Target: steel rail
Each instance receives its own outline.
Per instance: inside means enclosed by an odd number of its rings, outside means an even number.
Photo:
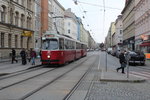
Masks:
[[[29,97],[35,93],[39,91],[49,85],[61,78],[73,70],[77,68],[90,58],[90,55],[89,57],[85,59],[85,60],[80,63],[76,65],[71,69],[65,72],[61,75],[60,75],[52,80],[44,84],[38,88],[30,92],[24,96],[17,100],[23,100]]]
[[[88,74],[92,69],[96,61],[96,59],[90,66],[80,79],[77,83],[71,90],[62,100],[69,100],[70,98],[73,94],[78,88]]]

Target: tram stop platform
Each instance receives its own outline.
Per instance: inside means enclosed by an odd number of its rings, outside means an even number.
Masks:
[[[103,69],[101,73],[100,81],[113,82],[131,82],[135,83],[142,82],[146,81],[146,79],[139,77],[128,74],[128,75],[127,77],[127,72],[125,72],[125,74],[120,73],[122,72],[118,72],[114,69],[108,69],[107,71]]]
[[[22,65],[21,62],[21,60],[18,60],[18,63],[14,62],[15,63],[11,64],[11,61],[7,61],[3,62],[0,63],[0,76],[1,76],[13,73],[26,70],[27,69],[40,66],[41,64],[40,59],[36,59],[35,61],[35,65],[32,65],[31,62],[27,62],[27,64],[26,65]]]

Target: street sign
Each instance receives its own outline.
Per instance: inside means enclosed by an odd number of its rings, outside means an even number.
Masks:
[[[32,36],[32,32],[30,31],[24,31],[21,35],[25,37],[31,37]]]

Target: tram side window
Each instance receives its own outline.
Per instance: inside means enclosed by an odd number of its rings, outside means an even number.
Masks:
[[[80,43],[76,43],[76,49],[81,49],[81,44]]]
[[[71,42],[72,41],[68,40],[68,49],[71,49]]]
[[[65,40],[65,49],[69,49],[68,42],[68,40]]]
[[[60,38],[59,41],[59,47],[61,50],[64,49],[64,39]]]
[[[73,44],[72,45],[74,50],[75,48],[75,42],[73,40]]]

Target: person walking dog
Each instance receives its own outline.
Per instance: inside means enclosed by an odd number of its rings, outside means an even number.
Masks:
[[[121,65],[122,66],[116,69],[117,71],[117,72],[121,69],[122,69],[122,73],[125,74],[124,69],[126,66],[126,59],[124,54],[124,50],[123,52],[122,50],[119,56],[119,61]]]

